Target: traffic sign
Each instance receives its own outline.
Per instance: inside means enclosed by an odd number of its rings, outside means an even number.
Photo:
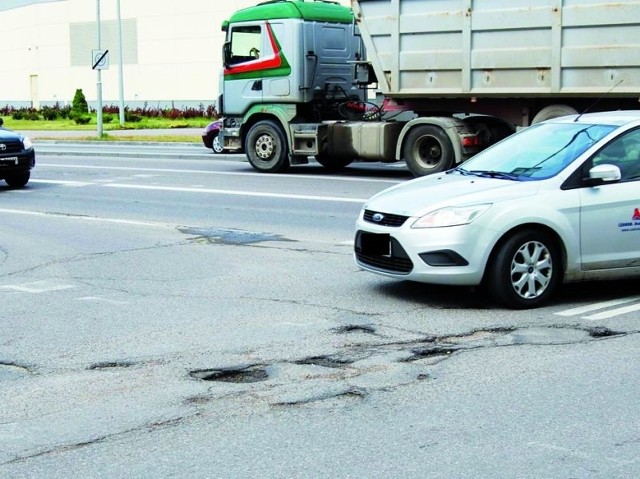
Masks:
[[[92,50],[92,70],[103,70],[109,68],[109,58],[108,56],[109,50],[99,50],[95,49],[97,50]]]

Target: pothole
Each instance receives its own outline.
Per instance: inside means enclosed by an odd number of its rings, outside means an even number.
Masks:
[[[294,364],[301,365],[311,365],[329,368],[343,368],[348,366],[354,362],[352,359],[345,359],[329,356],[316,356],[294,361]]]
[[[340,391],[329,392],[315,396],[287,401],[281,401],[274,404],[274,406],[282,406],[286,407],[297,406],[305,406],[324,403],[334,401],[363,400],[369,396],[369,392],[365,389],[359,387],[351,386],[344,390]]]
[[[588,334],[593,338],[604,338],[608,337],[621,336],[627,334],[623,332],[612,331],[611,329],[604,327],[595,327],[587,330]]]
[[[233,383],[253,383],[267,380],[269,376],[264,366],[258,365],[241,368],[206,369],[191,371],[190,376],[196,379],[207,381],[211,381]]]
[[[291,241],[279,235],[270,233],[246,231],[247,230],[224,229],[201,227],[178,227],[178,230],[183,233],[196,236],[201,239],[213,244],[242,245],[270,241]]]
[[[0,363],[0,381],[19,379],[31,375],[31,371],[27,367],[18,365],[18,364],[8,362],[6,363]]]
[[[413,353],[411,357],[402,360],[402,362],[408,362],[417,361],[421,359],[430,358],[447,358],[456,352],[461,348],[441,347],[436,346],[434,347],[428,347],[419,349],[415,349],[411,352]]]
[[[134,362],[124,361],[107,361],[103,362],[100,362],[92,364],[86,368],[89,370],[102,370],[109,369],[128,368],[134,366],[135,364]]]
[[[336,328],[334,331],[339,334],[360,333],[373,334],[377,333],[375,327],[367,325],[347,325]]]

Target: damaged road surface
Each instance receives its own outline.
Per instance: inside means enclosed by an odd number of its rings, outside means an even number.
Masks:
[[[21,191],[2,190],[0,253],[0,477],[14,478],[348,478],[630,478],[640,470],[640,320],[637,282],[564,287],[551,306],[529,312],[497,309],[478,291],[395,282],[360,273],[352,262],[352,226],[362,198],[403,178],[387,173],[362,177],[317,174],[311,166],[280,176],[254,175],[244,163],[207,163],[140,160],[140,169],[121,168],[120,160],[42,159],[34,184]]]

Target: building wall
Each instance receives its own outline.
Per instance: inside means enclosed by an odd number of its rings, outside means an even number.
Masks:
[[[23,0],[14,5],[26,5],[0,10],[0,23],[3,27],[0,49],[0,106],[41,106],[58,102],[64,104],[72,101],[76,89],[81,88],[90,104],[97,102],[98,74],[91,68],[92,50],[97,49],[97,11],[100,4],[101,49],[109,49],[109,67],[101,72],[103,105],[117,104],[119,97],[119,69],[117,0],[59,0],[48,3],[33,3]],[[120,0],[122,27],[124,97],[126,105],[173,106],[179,107],[214,104],[217,98],[222,46],[225,34],[220,29],[223,20],[229,18],[233,11],[256,4],[261,0],[236,0],[232,2],[207,0]],[[341,4],[348,5],[350,0],[340,0]]]

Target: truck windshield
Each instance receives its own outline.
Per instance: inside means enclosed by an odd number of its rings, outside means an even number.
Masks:
[[[461,165],[459,169],[463,173],[477,174],[490,171],[495,178],[498,172],[510,179],[531,180],[548,178],[556,175],[572,162],[592,145],[617,127],[609,125],[598,125],[579,123],[545,123],[529,127],[480,153]]]

